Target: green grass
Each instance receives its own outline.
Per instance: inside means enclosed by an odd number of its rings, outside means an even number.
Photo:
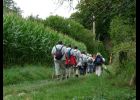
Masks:
[[[12,84],[21,83],[25,81],[41,80],[47,79],[51,79],[53,71],[53,68],[49,67],[49,68],[46,66],[39,66],[35,65],[37,66],[32,65],[28,65],[25,67],[15,66],[11,66],[11,68],[4,69],[3,74],[3,81],[4,85],[8,85]]]
[[[70,79],[66,80],[58,81],[54,80],[50,80],[50,77],[47,77],[43,80],[37,79],[38,78],[33,78],[31,83],[31,80],[25,80],[27,81],[22,80],[22,82],[17,82],[16,84],[10,85],[12,84],[6,85],[4,85],[3,90],[4,90],[3,94],[4,96],[4,100],[135,100],[136,98],[136,93],[134,88],[127,86],[129,85],[123,84],[126,83],[122,81],[122,85],[121,83],[117,84],[117,81],[120,79],[113,77],[109,76],[104,72],[101,77],[98,77],[93,74],[85,76],[80,76],[79,78],[71,77]],[[43,69],[42,67],[36,67],[35,66],[36,70]],[[21,69],[28,69],[28,67],[26,68],[18,68]],[[51,73],[47,73],[46,76],[50,74],[51,76]],[[31,69],[33,68],[34,70],[34,67],[31,67]],[[45,67],[46,69],[48,68],[46,67]],[[6,71],[8,70],[7,68]]]

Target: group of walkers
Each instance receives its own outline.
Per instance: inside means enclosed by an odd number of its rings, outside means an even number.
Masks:
[[[57,44],[52,48],[52,52],[51,53],[54,59],[55,71],[55,75],[57,79],[67,79],[72,76],[79,77],[79,75],[85,75],[90,73],[94,73],[94,71],[97,76],[100,76],[103,69],[102,70],[102,65],[105,61],[105,60],[100,53],[94,54],[92,55],[87,53],[83,51],[81,52],[76,45],[74,48],[70,45],[66,46],[67,45],[64,45],[62,41],[59,41],[58,44]]]

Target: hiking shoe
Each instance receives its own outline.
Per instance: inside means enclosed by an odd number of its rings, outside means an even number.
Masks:
[[[66,78],[63,76],[61,76],[59,80],[64,80]]]
[[[67,76],[67,80],[69,77],[70,76]]]
[[[78,78],[80,76],[78,75],[74,75]]]
[[[57,81],[58,81],[61,79],[59,78],[54,79]]]

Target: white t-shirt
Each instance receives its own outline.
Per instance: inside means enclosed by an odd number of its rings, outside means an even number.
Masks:
[[[54,60],[57,60],[55,59],[56,48],[59,50],[61,49],[61,52],[62,52],[63,56],[61,60],[65,60],[65,56],[64,55],[65,54],[66,47],[60,44],[57,44],[56,46],[53,47],[51,52],[52,55],[54,55]],[[61,49],[61,47],[63,48]],[[63,46],[63,47],[62,46]]]
[[[76,49],[74,49],[74,54],[76,58],[77,64],[79,62],[81,53],[80,50]]]
[[[65,55],[71,48],[70,54],[73,55],[74,55],[74,50],[72,48],[68,47],[67,47],[65,51]]]
[[[81,54],[80,61],[82,61],[82,63],[85,62],[87,62],[88,57],[84,54]]]
[[[93,65],[93,63],[94,59],[92,57],[88,57],[88,65]],[[90,62],[91,60],[91,64]]]

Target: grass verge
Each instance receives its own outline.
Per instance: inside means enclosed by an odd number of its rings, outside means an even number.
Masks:
[[[45,69],[51,71],[49,72],[41,72],[42,74],[44,73],[46,77],[45,76],[44,80],[40,78],[32,78],[32,82],[30,79],[31,78],[24,78],[28,80],[24,81],[24,80],[19,81],[15,81],[18,83],[14,84],[10,84],[4,85],[3,89],[4,91],[4,100],[136,100],[136,92],[134,88],[130,87],[127,85],[123,84],[123,82],[118,84],[117,83],[119,79],[114,77],[110,78],[107,73],[103,72],[102,76],[100,77],[95,76],[95,74],[92,74],[84,76],[80,76],[79,78],[73,77],[67,80],[60,81],[52,80],[48,80],[50,79],[49,76],[52,75],[51,70],[52,72],[52,68],[42,67],[31,67],[31,69],[28,67],[23,67],[25,68],[20,68],[17,70],[32,70],[32,74],[33,72],[34,74],[41,71],[44,71]],[[7,74],[9,71],[11,69],[6,69],[5,71],[8,71]],[[32,77],[37,77],[33,75],[32,75]]]

